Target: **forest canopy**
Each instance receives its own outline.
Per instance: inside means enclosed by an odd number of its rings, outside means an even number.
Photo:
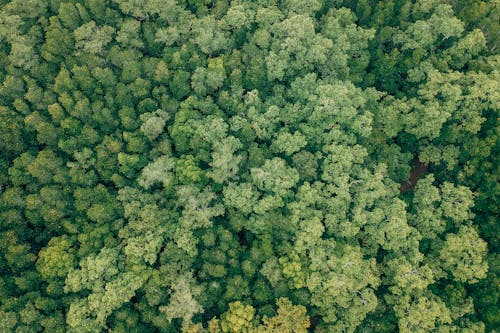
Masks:
[[[500,0],[51,0],[0,0],[0,333],[67,332],[300,333],[313,332],[493,332],[500,327],[499,159],[500,61]]]

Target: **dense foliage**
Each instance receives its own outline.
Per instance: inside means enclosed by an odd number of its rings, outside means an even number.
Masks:
[[[499,203],[500,7],[499,0],[235,0],[0,0],[0,332],[312,332],[485,332],[500,327],[498,209]]]

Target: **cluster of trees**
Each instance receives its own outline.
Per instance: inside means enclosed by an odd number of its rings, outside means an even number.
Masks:
[[[0,315],[0,332],[259,332],[485,332],[500,327],[498,210],[499,206],[500,4],[497,0],[262,0],[256,1],[234,0],[0,0]]]

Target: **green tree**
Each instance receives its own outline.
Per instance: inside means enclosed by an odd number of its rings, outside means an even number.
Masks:
[[[169,322],[176,318],[182,318],[183,322],[186,323],[190,322],[193,316],[198,313],[202,313],[203,309],[196,300],[195,297],[200,295],[202,291],[198,286],[191,286],[192,282],[192,278],[189,276],[181,276],[175,282],[172,287],[173,291],[170,297],[169,304],[166,306],[160,306],[160,312],[164,313],[166,318]]]
[[[251,332],[253,324],[252,323],[254,317],[255,311],[253,307],[249,305],[245,305],[238,301],[229,304],[229,308],[227,312],[222,316],[220,324],[222,332]]]
[[[98,27],[94,20],[81,26],[74,31],[75,43],[75,47],[77,51],[82,52],[86,52],[92,54],[98,55],[102,55],[107,44],[111,42],[115,29],[109,26]]]
[[[279,298],[276,302],[278,307],[277,314],[273,317],[264,317],[262,325],[258,327],[257,332],[268,332],[283,331],[297,333],[305,333],[310,325],[310,321],[304,306],[300,305],[293,305],[291,301],[286,298]]]
[[[476,283],[481,279],[485,277],[489,266],[485,260],[487,249],[487,244],[479,236],[473,227],[466,226],[462,226],[456,234],[448,234],[442,248],[439,253],[439,258],[442,262],[442,267],[453,276],[454,279],[460,282],[472,283]]]

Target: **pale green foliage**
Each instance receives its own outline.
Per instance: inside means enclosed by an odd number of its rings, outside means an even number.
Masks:
[[[185,208],[182,211],[181,224],[188,224],[194,227],[207,227],[211,226],[211,219],[216,216],[222,215],[224,212],[223,206],[219,204],[212,204],[212,201],[216,198],[215,194],[206,189],[200,191],[191,186],[182,186],[177,189],[178,203]]]
[[[422,104],[416,101],[411,111],[411,117],[407,116],[408,122],[407,132],[413,134],[418,138],[426,138],[433,139],[438,137],[443,124],[446,122],[451,115],[450,110],[441,108],[437,102],[433,101]]]
[[[326,156],[323,162],[322,168],[323,172],[321,176],[323,181],[334,184],[338,186],[344,182],[344,178],[348,176],[355,165],[362,163],[367,154],[366,150],[361,145],[349,146],[338,144],[331,144],[325,148]]]
[[[81,270],[74,270],[70,271],[66,280],[65,292],[78,292],[84,290],[90,290],[91,292],[87,298],[80,299],[76,298],[70,305],[67,319],[67,323],[72,330],[93,331],[99,331],[105,327],[106,320],[112,312],[122,306],[122,304],[128,301],[135,295],[135,291],[143,285],[149,274],[147,271],[140,271],[120,273],[119,269],[120,265],[119,263],[120,257],[119,248],[109,249],[105,248],[99,254],[89,256],[80,262]]]
[[[278,134],[276,138],[271,145],[271,149],[277,152],[282,152],[286,155],[291,155],[296,152],[301,150],[302,148],[306,146],[307,142],[302,134],[298,131],[292,134],[286,131],[283,131]]]
[[[229,207],[235,208],[246,214],[253,212],[253,208],[257,201],[257,196],[258,194],[256,190],[251,184],[247,183],[236,184],[234,183],[229,183],[224,189],[224,203]]]
[[[15,66],[20,67],[24,69],[28,69],[35,65],[37,61],[37,57],[34,51],[34,44],[31,40],[22,37],[17,40],[11,43],[11,51],[9,55],[10,62]]]
[[[205,16],[200,19],[195,21],[192,28],[192,33],[193,37],[192,41],[201,49],[201,51],[207,54],[213,54],[229,46],[229,40],[222,31],[219,26],[223,24],[221,21],[216,20],[214,16]]]
[[[199,286],[194,286],[192,276],[186,275],[178,278],[172,286],[172,293],[168,305],[159,307],[160,312],[165,313],[166,320],[171,321],[176,318],[181,318],[185,322],[190,322],[193,316],[198,313],[202,313],[203,309],[200,304],[196,301],[195,297],[198,297],[202,291]]]
[[[312,16],[320,9],[321,9],[322,5],[321,1],[315,0],[311,1],[303,0],[285,0],[283,3],[286,10],[290,16],[294,14],[302,14]]]
[[[470,212],[474,202],[473,194],[469,189],[463,186],[454,186],[452,183],[446,182],[439,188],[432,185],[434,179],[434,175],[429,175],[419,181],[415,192],[414,201],[415,214],[412,215],[410,219],[411,224],[418,230],[423,237],[432,239],[438,234],[442,233],[445,229],[447,219],[451,220],[456,226],[466,223],[472,219],[474,215]]]
[[[321,24],[321,31],[323,35],[333,42],[334,47],[330,51],[331,53],[329,61],[319,67],[321,71],[338,78],[344,78],[349,74],[352,81],[355,82],[361,79],[362,71],[368,64],[369,59],[368,46],[368,42],[375,36],[375,30],[371,29],[364,29],[356,25],[356,16],[346,7],[337,9],[331,9],[323,16]],[[353,61],[352,56],[356,55],[357,59]]]
[[[115,248],[113,249],[105,248],[96,255],[91,255],[80,261],[80,270],[70,270],[67,276],[65,290],[67,292],[78,292],[86,289],[90,290],[102,288],[105,282],[115,275],[119,273],[118,267],[119,253],[119,249]]]
[[[1,10],[7,14],[16,14],[23,18],[35,18],[41,16],[47,9],[47,5],[44,1],[38,0],[32,0],[24,1],[14,0],[7,4]]]
[[[451,57],[450,64],[455,67],[459,68],[479,54],[481,52],[485,50],[487,46],[485,37],[482,31],[478,29],[476,29],[467,34],[454,45],[445,52],[447,56]]]
[[[278,261],[281,267],[280,271],[282,272],[284,278],[289,281],[289,287],[297,289],[303,288],[305,285],[305,275],[302,269],[299,256],[295,253],[291,253],[284,257],[279,258]]]
[[[191,84],[193,89],[197,94],[201,96],[212,93],[221,87],[225,79],[226,75],[222,58],[218,57],[209,59],[207,68],[199,67],[195,70],[191,78]]]
[[[138,237],[128,237],[126,240],[127,244],[124,248],[124,253],[128,260],[132,262],[141,262],[141,260],[153,266],[157,260],[157,255],[162,245],[164,240],[161,234],[157,230],[156,232],[148,231],[144,233]]]
[[[456,186],[449,182],[445,182],[441,187],[442,197],[442,201],[441,206],[444,216],[451,219],[458,224],[458,223],[462,223],[473,218],[474,215],[470,211],[474,204],[473,194],[470,189],[464,186]]]
[[[472,73],[465,75],[459,72],[441,73],[434,69],[429,69],[426,74],[427,78],[425,84],[421,85],[418,91],[418,98],[413,98],[407,102],[403,101],[396,102],[403,105],[403,123],[405,123],[405,131],[414,135],[419,139],[435,140],[445,129],[447,133],[446,139],[448,143],[459,144],[469,136],[478,132],[485,119],[483,115],[488,108],[500,105],[500,98],[498,94],[498,81],[494,78],[498,75],[493,73],[488,75]],[[446,162],[450,169],[454,167],[457,154],[457,149],[452,146],[446,146],[439,142],[440,153],[435,146],[421,148],[425,160],[436,162]]]
[[[273,192],[279,195],[284,193],[295,185],[299,178],[298,172],[294,169],[288,166],[284,160],[277,157],[271,160],[267,160],[261,168],[253,168],[251,171],[252,182],[261,190]]]
[[[157,112],[151,113],[143,113],[140,117],[143,122],[141,126],[141,131],[151,140],[153,140],[163,133],[163,130],[168,119],[169,118],[166,112],[159,110],[155,111]]]
[[[64,169],[60,166],[62,166],[62,160],[56,156],[54,152],[50,149],[46,149],[39,152],[36,158],[27,166],[27,170],[31,176],[35,177],[42,183],[46,183],[59,182],[64,180]]]
[[[278,285],[278,283],[282,281],[284,278],[280,269],[279,263],[277,258],[273,257],[268,260],[262,265],[261,274],[270,282],[273,287]]]
[[[174,239],[179,248],[183,249],[191,256],[195,256],[197,252],[196,246],[198,241],[193,234],[193,231],[200,228],[206,228],[211,227],[213,218],[224,214],[224,207],[220,204],[211,204],[215,198],[215,194],[207,189],[200,191],[195,187],[187,185],[178,187],[177,192],[178,203],[183,207],[182,212],[176,227]]]
[[[142,274],[142,276],[136,272],[127,272],[122,274],[121,274],[107,283],[103,291],[99,291],[92,294],[88,297],[89,305],[90,309],[94,312],[97,322],[104,323],[106,318],[116,309],[126,302],[127,302],[135,295],[135,291],[141,287],[147,277]]]
[[[224,25],[226,29],[230,29],[249,28],[252,23],[253,23],[255,14],[253,9],[248,3],[242,2],[242,3],[233,5],[227,10],[226,14],[223,19],[224,21]]]
[[[138,180],[138,184],[146,189],[150,188],[156,183],[161,183],[164,188],[168,188],[173,184],[174,176],[172,170],[174,166],[174,160],[167,156],[161,156],[149,164],[142,170],[141,175]]]
[[[402,44],[401,50],[411,50],[419,48],[426,50],[428,50],[440,39],[444,40],[451,37],[460,36],[463,30],[463,23],[453,15],[453,9],[448,5],[439,4],[435,7],[433,12],[429,19],[425,20],[419,20],[411,24],[405,31],[395,35],[394,39],[396,43]]]
[[[277,314],[273,317],[264,317],[262,326],[261,324],[257,329],[257,333],[285,332],[294,333],[306,333],[310,325],[310,321],[305,307],[301,305],[294,305],[288,298],[279,298],[276,302],[278,307]]]
[[[434,282],[434,275],[431,268],[427,265],[422,265],[418,263],[412,263],[403,258],[397,258],[399,259],[394,259],[388,262],[388,273],[394,283],[394,287],[391,287],[391,292],[396,295],[395,297],[401,297],[405,294],[418,293],[425,290],[428,286]]]
[[[409,333],[410,332],[416,332],[423,333],[432,330],[444,328],[442,325],[447,324],[451,322],[450,314],[444,303],[438,299],[430,299],[426,297],[420,297],[415,301],[404,306],[397,310],[397,314],[402,315],[398,325],[401,332]]]
[[[167,64],[163,61],[159,61],[156,67],[153,78],[154,78],[154,80],[161,83],[165,83],[167,80],[169,72]]]
[[[309,249],[315,247],[320,241],[322,236],[325,231],[325,226],[323,223],[323,212],[315,208],[321,201],[319,183],[312,184],[305,182],[298,190],[296,195],[297,199],[296,201],[288,204],[287,207],[291,213],[288,218],[295,228],[295,236],[296,238],[294,248],[297,253],[303,253]]]
[[[128,188],[120,190],[119,198],[124,207],[124,213],[128,223],[122,227],[118,234],[122,240],[123,248],[126,259],[129,264],[136,265],[144,265],[144,262],[152,266],[156,263],[158,253],[169,231],[173,231],[165,225],[170,217],[167,210],[159,208],[154,197],[143,194],[134,189]]]
[[[314,27],[314,20],[310,17],[303,15],[293,15],[272,27],[275,37],[271,47],[271,51],[265,59],[268,71],[268,76],[269,80],[283,80],[295,74],[301,73],[308,71],[314,70],[315,66],[319,66],[326,63],[328,59],[328,53],[333,45],[332,41],[316,33]]]
[[[120,29],[117,34],[116,41],[124,47],[141,48],[145,45],[140,38],[139,32],[140,28],[140,22],[135,20],[129,19],[123,22]]]
[[[413,201],[414,201],[416,214],[413,215],[410,220],[411,224],[417,229],[424,238],[435,238],[437,234],[439,234],[443,232],[445,228],[445,221],[441,215],[438,207],[441,197],[439,189],[433,186],[434,178],[431,174],[418,181]]]
[[[229,310],[222,315],[220,325],[223,333],[227,333],[231,332],[238,333],[250,333],[252,330],[252,322],[255,313],[255,309],[250,305],[245,305],[239,301],[229,303]]]
[[[75,332],[89,333],[99,331],[104,327],[103,323],[98,323],[92,316],[92,310],[91,310],[87,299],[82,299],[84,300],[79,300],[71,304],[66,317],[66,322],[68,326],[68,332]]]
[[[239,168],[239,164],[243,157],[234,154],[239,149],[243,147],[239,140],[231,136],[213,144],[212,161],[210,164],[213,169],[206,174],[216,182],[221,183],[233,178],[238,174]]]
[[[80,16],[78,12],[78,10],[74,4],[70,3],[61,3],[58,10],[59,18],[63,23],[65,26],[71,29],[76,29],[80,24]]]
[[[196,137],[203,141],[203,144],[209,143],[213,145],[214,144],[221,141],[222,139],[226,137],[228,129],[228,125],[222,118],[214,116],[210,116],[202,122],[196,122]]]
[[[44,248],[39,252],[37,262],[37,269],[43,278],[47,280],[57,277],[64,278],[68,273],[76,264],[76,258],[73,247],[75,240],[67,236],[62,236],[60,237],[55,237],[50,240],[47,247]]]
[[[149,0],[145,1],[129,0],[113,0],[113,2],[117,3],[120,9],[125,13],[136,17],[140,19],[144,19],[151,15],[160,13],[162,10],[167,11],[173,7],[175,3],[174,1],[169,1]]]
[[[351,144],[355,143],[357,137],[367,137],[371,132],[372,115],[364,107],[367,100],[365,95],[361,91],[350,84],[340,83],[340,81],[336,81],[332,84],[318,84],[315,94],[309,97],[313,112],[309,117],[307,125],[301,126],[308,142],[323,145],[333,143],[347,143]]]
[[[260,105],[250,105],[247,112],[248,113],[248,117],[251,122],[251,126],[257,136],[262,139],[266,139],[270,138],[276,126],[279,121],[279,108],[276,106],[271,106],[264,112],[258,109]],[[248,93],[250,94],[256,94],[256,90]]]
[[[439,257],[443,268],[451,274],[455,280],[462,282],[473,283],[477,283],[479,279],[484,278],[488,269],[488,265],[485,259],[487,251],[487,243],[481,239],[473,227],[465,226],[461,226],[457,234],[448,234],[445,243],[439,253]]]
[[[413,229],[407,224],[406,217],[406,204],[402,201],[398,199],[389,199],[387,196],[383,197],[383,192],[379,189],[371,189],[360,190],[360,196],[371,192],[374,196],[379,194],[379,197],[371,203],[360,205],[354,208],[353,222],[360,226],[364,229],[361,234],[367,246],[375,249],[379,245],[382,249],[397,251],[411,246],[414,240],[413,233]],[[370,211],[368,207],[378,207]],[[376,178],[376,175],[372,178]]]
[[[94,287],[94,292],[85,299],[73,302],[70,306],[67,317],[67,321],[70,331],[92,332],[99,331],[105,328],[106,324],[106,320],[112,312],[120,307],[131,298],[135,295],[135,291],[141,287],[148,275],[132,272],[128,272],[119,275],[113,279],[104,286],[100,288]]]
[[[498,111],[500,107],[500,59],[496,53],[499,0],[332,0],[233,0],[48,0],[0,0],[0,248],[0,332],[136,333],[145,332],[225,333],[360,332],[490,332],[499,326],[496,211],[498,204]]]
[[[446,164],[448,170],[453,170],[456,166],[460,152],[458,147],[454,145],[441,146],[429,145],[422,148],[419,158],[424,163],[434,163],[435,165]]]
[[[91,21],[79,27],[79,28],[74,31],[76,49],[81,52],[85,52],[98,55],[102,54],[107,44],[111,42],[113,34],[115,33],[115,29],[109,26],[104,26],[98,27],[94,21]]]
[[[325,241],[311,250],[311,259],[310,272],[306,280],[306,284],[311,293],[311,303],[320,308],[324,314],[323,320],[330,325],[332,330],[352,330],[361,323],[365,316],[376,308],[378,302],[374,292],[380,283],[378,270],[375,259],[364,259],[359,247],[345,246],[335,246],[332,241]]]

